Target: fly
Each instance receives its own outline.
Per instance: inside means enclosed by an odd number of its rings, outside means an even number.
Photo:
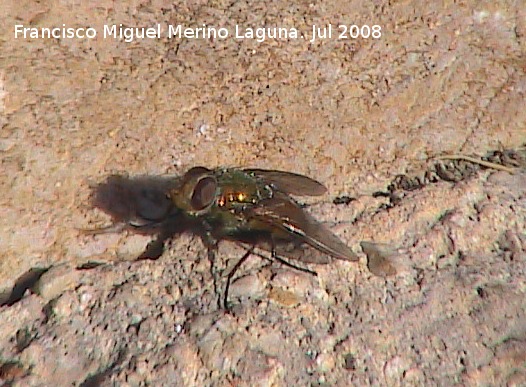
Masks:
[[[237,269],[258,248],[268,251],[281,262],[297,268],[283,259],[291,259],[307,263],[328,264],[331,258],[349,261],[358,261],[355,253],[333,233],[307,213],[292,196],[320,196],[326,192],[326,187],[318,181],[299,174],[279,170],[193,167],[180,177],[164,178],[144,178],[140,180],[116,178],[97,187],[95,206],[108,213],[125,228],[141,232],[157,234],[158,237],[140,257],[156,259],[161,255],[165,241],[184,231],[192,231],[200,235],[208,249],[210,259],[214,260],[216,245],[223,240],[230,240],[250,247],[228,274],[223,303],[226,309],[230,281]],[[101,192],[110,191],[117,187],[121,197],[102,205]],[[113,182],[113,188],[109,189],[109,182]]]

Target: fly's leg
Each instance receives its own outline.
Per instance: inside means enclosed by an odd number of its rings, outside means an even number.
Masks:
[[[218,249],[218,239],[212,235],[212,227],[205,221],[203,221],[202,224],[204,232],[202,234],[202,240],[205,245],[207,249],[207,257],[210,263],[210,272],[213,279],[214,294],[218,295],[218,307],[222,308],[220,291],[221,273],[218,273],[217,268],[215,262],[216,253]]]
[[[163,254],[164,250],[164,245],[166,241],[174,236],[173,232],[163,230],[155,239],[149,242],[144,251],[136,260],[157,260]]]
[[[163,254],[164,250],[164,243],[166,240],[166,238],[162,238],[162,236],[160,236],[153,240],[148,243],[145,249],[137,258],[137,260],[156,260]]]
[[[138,232],[146,234],[157,234],[157,237],[148,244],[145,250],[136,260],[143,260],[147,259],[152,260],[156,260],[161,256],[164,251],[164,245],[165,241],[171,238],[176,234],[181,232],[183,229],[180,223],[176,224],[169,219],[168,220],[158,221],[154,221],[140,224],[126,223],[121,222],[108,226],[96,229],[79,229],[80,232],[85,235],[95,235],[113,233],[118,233],[124,231]]]
[[[309,270],[309,269],[297,266],[287,261],[279,256],[274,249],[272,249],[271,256],[271,258],[276,260],[282,264],[297,270],[303,272],[316,276],[318,275],[315,271]]]
[[[152,233],[157,232],[165,226],[166,221],[154,221],[142,223],[135,223],[131,222],[120,222],[107,226],[99,228],[93,229],[78,229],[79,232],[84,235],[95,235],[115,233],[119,233],[123,231],[132,231],[144,233]]]
[[[207,256],[210,263],[210,271],[213,281],[214,294],[218,297],[218,307],[221,308],[220,284],[221,280],[221,275],[217,272],[215,262],[216,253],[217,249],[217,245],[213,246],[207,246]]]
[[[277,244],[276,240],[272,237],[271,238],[271,250],[270,248],[271,254],[271,259],[274,259],[286,266],[290,267],[299,271],[304,272],[315,276],[319,275],[314,271],[310,270],[309,269],[297,266],[289,262],[278,255],[276,251],[276,244]]]
[[[77,231],[83,235],[98,235],[102,234],[119,233],[127,229],[128,228],[128,224],[124,223],[118,223],[103,227],[102,228],[90,229],[77,229]]]
[[[227,277],[224,295],[223,300],[223,306],[225,310],[229,310],[228,303],[228,295],[231,281],[234,275],[241,265],[253,254],[254,250],[254,246],[252,246],[238,261],[230,271],[227,275]]]
[[[135,230],[139,229],[140,230],[146,229],[150,231],[157,231],[157,237],[148,244],[145,250],[138,258],[138,260],[148,259],[151,260],[156,260],[163,254],[165,246],[165,242],[184,231],[186,228],[185,224],[173,219],[168,219],[160,222],[154,222],[140,226],[133,226]]]

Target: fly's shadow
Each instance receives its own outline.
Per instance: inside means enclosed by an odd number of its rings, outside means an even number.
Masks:
[[[146,176],[130,178],[122,175],[111,175],[102,183],[92,187],[91,205],[109,215],[115,225],[122,225],[127,229],[148,235],[156,233],[172,215],[176,215],[176,210],[166,192],[174,187],[177,182],[176,178],[166,177],[156,177]]]
[[[90,235],[126,231],[155,237],[138,259],[157,259],[163,254],[165,242],[181,233],[195,229],[196,225],[189,222],[180,216],[180,211],[176,209],[166,193],[177,184],[177,177],[142,176],[132,178],[120,175],[111,175],[104,182],[92,187],[91,205],[109,215],[112,219],[112,226],[91,230],[84,230],[83,232]]]

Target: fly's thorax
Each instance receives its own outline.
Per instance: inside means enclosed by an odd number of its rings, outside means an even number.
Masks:
[[[217,207],[227,210],[240,208],[246,205],[254,204],[258,201],[258,197],[257,193],[249,190],[238,187],[222,187],[216,201]]]
[[[248,206],[254,205],[263,199],[272,196],[272,191],[270,187],[262,183],[256,177],[241,170],[235,169],[223,169],[215,171],[218,181],[219,189],[219,193],[216,200],[217,207],[222,209],[236,212],[241,211]]]

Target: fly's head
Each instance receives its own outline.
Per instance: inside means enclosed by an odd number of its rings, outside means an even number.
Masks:
[[[198,217],[208,213],[216,201],[219,194],[219,185],[216,177],[212,171],[203,167],[194,167],[185,173],[178,186],[169,192],[169,197],[176,207],[188,215],[194,217]]]

